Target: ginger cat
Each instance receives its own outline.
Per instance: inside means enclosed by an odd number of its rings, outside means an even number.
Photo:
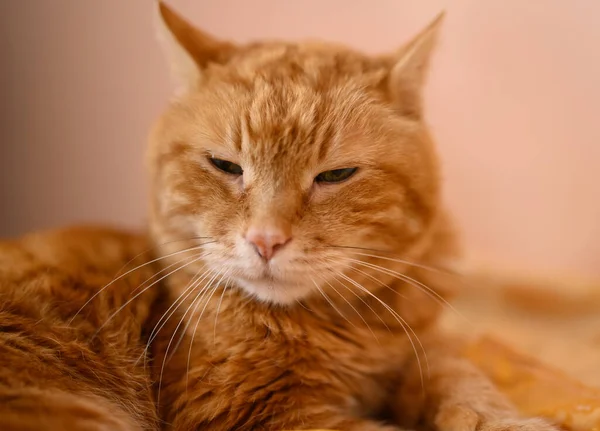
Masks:
[[[163,3],[159,3],[158,18],[162,38],[180,86],[178,95],[153,130],[149,151],[152,188],[150,233],[165,264],[175,268],[166,279],[168,292],[153,332],[158,405],[167,430],[280,430],[325,428],[349,431],[389,431],[416,427],[446,431],[548,431],[556,428],[540,420],[521,418],[483,375],[455,353],[453,343],[436,330],[436,320],[447,295],[433,269],[448,268],[457,257],[455,239],[442,205],[437,156],[424,119],[421,92],[442,16],[393,54],[371,57],[347,48],[324,43],[261,42],[242,45],[221,41],[194,27]]]
[[[394,54],[372,57],[330,44],[267,42],[241,46],[216,39],[196,29],[162,3],[157,3],[163,38],[182,86],[179,94],[153,130],[149,154],[152,188],[150,232],[155,251],[148,253],[145,239],[112,230],[76,229],[34,235],[0,245],[0,430],[155,430],[279,430],[327,428],[343,431],[394,431],[417,428],[444,431],[550,431],[556,428],[538,419],[522,418],[479,371],[458,356],[457,344],[440,333],[435,324],[446,299],[448,278],[439,273],[457,258],[454,234],[442,207],[437,157],[422,114],[421,92],[441,17]],[[146,358],[149,343],[154,357]]]

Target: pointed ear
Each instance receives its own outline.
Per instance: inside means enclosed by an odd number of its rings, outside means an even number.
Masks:
[[[435,46],[438,33],[444,18],[445,12],[441,12],[433,21],[395,54],[388,81],[388,90],[393,101],[402,115],[414,118],[421,118],[422,112],[422,88],[425,82],[430,58]]]
[[[155,18],[157,30],[157,35],[167,55],[171,68],[172,73],[178,87],[178,91],[185,91],[195,88],[200,84],[203,70],[211,63],[225,63],[235,49],[233,44],[219,40],[196,28],[184,19],[162,1],[158,0],[155,4]]]

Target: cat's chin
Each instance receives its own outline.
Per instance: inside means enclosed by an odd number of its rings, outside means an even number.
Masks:
[[[306,284],[295,282],[289,282],[270,279],[246,280],[240,279],[236,282],[242,290],[249,294],[257,300],[263,302],[282,305],[290,305],[301,299],[305,298],[312,293],[315,288],[314,284]]]

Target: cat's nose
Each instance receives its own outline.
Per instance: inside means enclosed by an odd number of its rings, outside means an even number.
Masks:
[[[246,240],[253,245],[258,254],[267,261],[271,259],[275,253],[285,246],[291,239],[291,233],[287,230],[273,226],[269,227],[250,227],[246,233]]]

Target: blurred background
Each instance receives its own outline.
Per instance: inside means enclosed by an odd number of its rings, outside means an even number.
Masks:
[[[444,8],[448,13],[426,91],[429,123],[438,142],[444,165],[447,201],[459,223],[473,263],[522,271],[600,277],[600,50],[599,2],[595,0],[445,0],[324,0],[283,1],[279,0],[170,0],[170,4],[208,32],[240,42],[258,38],[319,38],[342,42],[375,54],[398,47]],[[12,237],[31,230],[87,222],[97,222],[140,228],[145,224],[146,180],[143,159],[148,130],[171,96],[168,69],[154,36],[152,1],[0,0],[0,123],[0,237]]]

